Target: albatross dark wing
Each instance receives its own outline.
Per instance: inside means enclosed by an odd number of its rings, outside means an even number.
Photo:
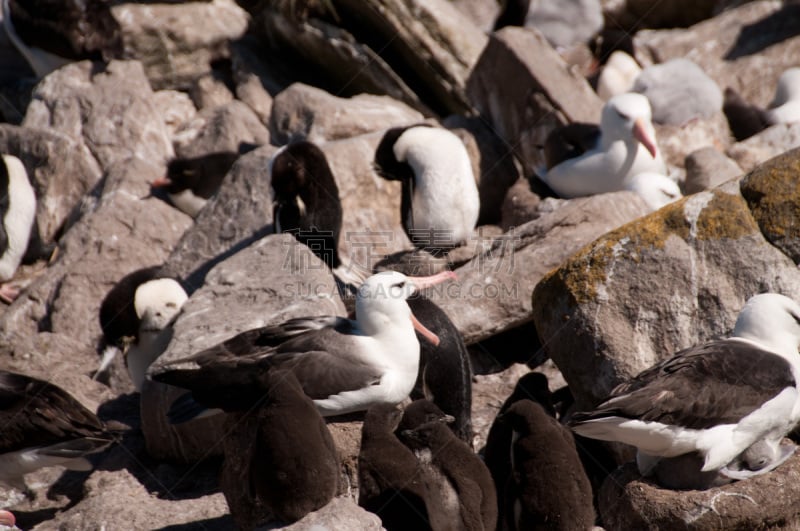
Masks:
[[[73,447],[68,442],[61,448],[65,452],[73,452],[85,448],[80,455],[95,451],[110,443],[112,439],[96,416],[65,391],[50,383],[28,376],[7,371],[0,371],[0,454],[37,446],[46,446],[73,440],[93,441],[89,444],[77,443],[78,447]]]
[[[744,341],[730,339],[716,341],[687,349],[641,373],[631,380],[615,388],[609,397],[593,411],[574,414],[570,424],[575,425],[587,421],[611,416],[659,422],[694,429],[705,429],[719,424],[734,423],[757,409],[784,389],[796,385],[789,363],[783,358]]]

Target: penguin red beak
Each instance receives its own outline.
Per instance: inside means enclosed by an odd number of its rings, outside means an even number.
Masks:
[[[172,182],[169,178],[165,177],[161,178],[158,178],[151,182],[151,187],[156,188],[161,188],[166,187],[172,184]]]
[[[458,278],[455,272],[449,271],[445,271],[437,274],[425,277],[407,277],[413,283],[417,290],[421,290],[440,283],[450,279],[456,280]],[[424,337],[435,346],[439,346],[440,340],[437,335],[424,326],[412,313],[410,316],[413,327]]]
[[[633,135],[648,151],[655,160],[657,153],[657,146],[654,140],[650,136],[647,131],[644,120],[641,118],[635,119],[633,130]]]
[[[0,525],[11,527],[15,526],[15,519],[14,515],[10,512],[5,510],[0,510]]]

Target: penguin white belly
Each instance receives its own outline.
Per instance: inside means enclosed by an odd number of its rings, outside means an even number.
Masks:
[[[18,158],[10,155],[3,155],[3,161],[7,168],[9,179],[9,209],[1,219],[8,238],[7,248],[0,250],[0,282],[10,280],[18,267],[26,250],[35,217],[36,201],[34,190],[30,183],[24,166]]]

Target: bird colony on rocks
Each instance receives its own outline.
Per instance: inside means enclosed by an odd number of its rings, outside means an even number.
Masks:
[[[0,529],[316,529],[459,530],[796,529],[800,524],[800,456],[796,452],[800,401],[800,5],[789,1],[489,0],[324,0],[143,2],[3,0],[0,63]]]

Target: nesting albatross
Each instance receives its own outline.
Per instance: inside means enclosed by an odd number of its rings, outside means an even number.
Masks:
[[[750,298],[740,313],[731,338],[713,341],[681,351],[614,389],[609,397],[593,411],[575,414],[570,423],[573,430],[586,437],[629,444],[638,447],[637,463],[641,472],[647,474],[660,457],[673,457],[696,452],[703,461],[702,472],[718,471],[729,478],[742,479],[772,470],[790,457],[795,449],[793,445],[781,446],[780,441],[800,422],[800,353],[800,304],[780,294],[766,293]]]
[[[408,277],[400,273],[389,271],[373,275],[359,288],[356,299],[356,320],[330,316],[292,319],[282,324],[246,331],[222,343],[191,356],[156,368],[151,375],[154,380],[188,389],[193,392],[177,399],[169,412],[172,423],[187,421],[204,412],[204,408],[217,408],[227,411],[237,411],[258,400],[264,393],[264,374],[272,368],[288,369],[297,377],[303,389],[324,417],[364,410],[376,403],[398,404],[409,395],[417,378],[419,368],[420,346],[414,331],[418,330],[428,340],[438,344],[438,338],[416,320],[405,299],[418,290],[456,277],[449,271],[426,277]]]
[[[653,172],[666,175],[667,169],[656,144],[655,133],[651,120],[651,109],[647,98],[641,94],[627,93],[610,99],[603,108],[600,127],[600,137],[595,147],[574,158],[566,160],[549,169],[542,179],[561,198],[571,198],[623,190],[628,179],[643,172]]]

